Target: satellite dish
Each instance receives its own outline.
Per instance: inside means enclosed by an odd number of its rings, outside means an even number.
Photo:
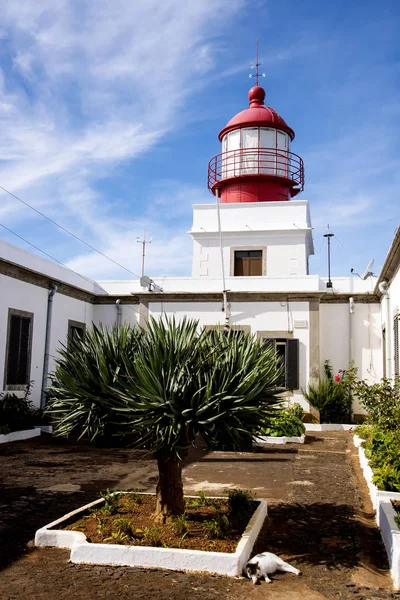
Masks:
[[[148,276],[144,275],[140,278],[140,283],[141,287],[149,288],[151,285],[152,281]]]
[[[372,259],[368,264],[361,278],[364,280],[373,275],[372,268],[374,263],[374,259]]]

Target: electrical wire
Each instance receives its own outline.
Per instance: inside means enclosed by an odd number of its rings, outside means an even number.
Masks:
[[[73,237],[100,255],[109,260],[135,277],[139,279],[141,277],[136,274],[110,257],[105,254],[81,238],[61,225],[56,222],[52,219],[34,207],[11,192],[2,186],[0,184],[0,189],[2,190],[41,216],[60,229]]]
[[[23,241],[37,250],[51,259],[76,275],[87,281],[91,284],[96,286],[97,288],[101,290],[103,294],[109,296],[108,292],[107,292],[99,285],[94,281],[78,273],[42,249],[29,241],[14,231],[4,225],[0,222],[0,226]],[[125,306],[131,310],[140,317],[140,312],[128,304],[122,305]]]

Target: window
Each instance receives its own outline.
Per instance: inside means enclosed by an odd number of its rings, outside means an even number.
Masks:
[[[262,250],[238,250],[234,252],[234,276],[263,276],[263,271],[262,257],[263,253]]]
[[[299,339],[275,338],[267,338],[261,337],[260,339],[274,348],[283,366],[282,380],[280,383],[280,387],[289,390],[299,389]]]
[[[30,376],[31,351],[33,322],[33,314],[26,312],[13,309],[9,309],[7,339],[4,389],[9,390],[23,390],[29,382]]]
[[[74,342],[80,339],[81,340],[83,339],[85,331],[85,324],[76,321],[70,320],[68,322],[68,342]]]

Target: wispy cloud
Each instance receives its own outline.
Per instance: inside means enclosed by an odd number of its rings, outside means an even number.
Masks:
[[[0,184],[16,193],[38,208],[102,246],[102,250],[129,262],[133,227],[149,224],[150,212],[152,230],[164,232],[161,237],[165,246],[163,215],[155,210],[161,199],[159,189],[149,201],[150,209],[139,202],[133,207],[118,207],[118,195],[106,188],[106,181],[114,172],[137,157],[141,158],[179,124],[181,107],[201,84],[201,79],[213,66],[212,44],[217,28],[216,18],[222,16],[228,22],[242,4],[241,0],[202,0],[182,4],[176,0],[147,0],[132,2],[124,0],[73,3],[68,0],[22,0],[16,3],[6,3],[2,8],[2,32],[0,43],[8,60],[3,62],[0,77]],[[39,221],[16,201],[2,193],[0,217],[20,228],[34,219],[37,226],[42,227]],[[90,257],[83,258],[83,270],[93,267],[92,276],[110,271]],[[67,252],[67,239],[61,235],[60,245],[64,247],[65,255],[79,254],[71,263],[80,267],[81,249],[71,246]],[[171,241],[171,256],[179,269],[178,252]],[[50,230],[48,241],[60,238],[57,231]],[[182,197],[177,192],[178,216],[182,208]]]

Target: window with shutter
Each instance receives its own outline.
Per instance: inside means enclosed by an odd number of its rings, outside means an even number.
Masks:
[[[68,344],[83,339],[85,334],[85,327],[86,329],[85,323],[77,322],[78,321],[68,320]]]
[[[13,390],[24,389],[29,382],[30,372],[31,347],[33,314],[9,308],[8,328],[6,354],[5,377],[5,382],[4,389],[9,390]]]
[[[294,390],[299,389],[299,340],[290,338],[265,338],[261,337],[261,341],[268,345],[272,346],[280,359],[283,369],[282,379],[280,387],[287,390]]]

